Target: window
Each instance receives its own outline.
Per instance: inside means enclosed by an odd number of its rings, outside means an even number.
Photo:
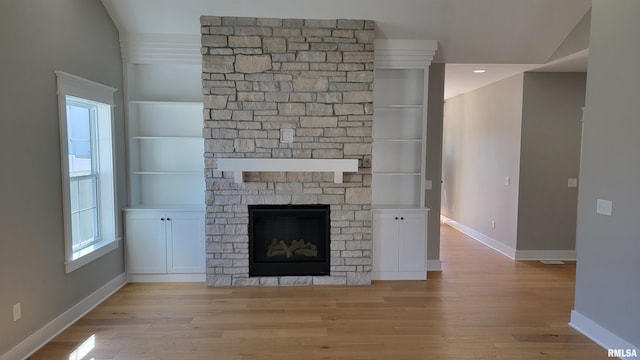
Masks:
[[[56,72],[59,104],[59,118],[61,145],[65,251],[65,264],[67,273],[72,271],[117,248],[119,241],[117,234],[115,191],[115,176],[113,158],[112,120],[113,94],[116,89],[62,72]]]

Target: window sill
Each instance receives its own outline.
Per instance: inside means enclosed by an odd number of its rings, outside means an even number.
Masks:
[[[110,241],[102,241],[95,244],[80,251],[73,253],[73,259],[66,260],[65,267],[66,273],[69,273],[81,267],[118,248],[121,240],[118,238]]]

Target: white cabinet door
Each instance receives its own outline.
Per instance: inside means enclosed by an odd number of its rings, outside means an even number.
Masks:
[[[398,255],[399,261],[398,266],[398,270],[402,272],[415,272],[426,271],[426,214],[399,214],[400,218],[398,221]]]
[[[167,268],[167,273],[203,273],[205,270],[205,256],[204,215],[200,212],[166,212],[168,241]]]
[[[165,223],[162,219],[164,214],[160,212],[137,212],[135,213],[127,213],[125,221],[126,233],[127,269],[129,273],[145,274],[166,273],[167,269],[166,264],[166,248]]]
[[[373,211],[373,257],[372,280],[426,280],[426,264],[427,226],[426,222],[428,209],[379,209]]]
[[[395,219],[396,215],[384,214],[373,214],[373,271],[385,272],[398,271],[398,246],[397,229],[398,223]]]

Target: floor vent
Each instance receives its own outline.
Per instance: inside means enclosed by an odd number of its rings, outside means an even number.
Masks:
[[[566,264],[563,261],[555,260],[542,260],[541,263],[548,265],[559,265]]]

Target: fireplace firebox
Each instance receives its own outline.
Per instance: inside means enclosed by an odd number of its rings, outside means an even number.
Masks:
[[[330,275],[330,205],[249,205],[249,276],[287,276]]]

